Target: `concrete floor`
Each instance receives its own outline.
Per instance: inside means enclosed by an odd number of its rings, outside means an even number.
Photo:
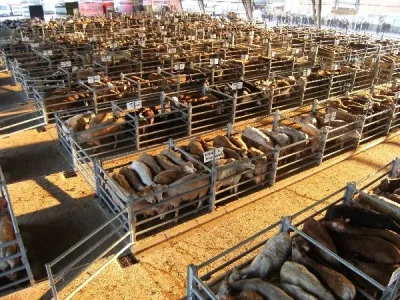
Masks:
[[[173,228],[137,243],[136,248],[142,249],[138,256],[140,263],[122,269],[117,262],[113,262],[97,277],[75,296],[75,299],[179,299],[185,295],[187,265],[191,263],[198,264],[215,255],[275,222],[283,216],[291,215],[343,186],[349,181],[363,177],[400,154],[400,135],[393,135],[388,138],[379,140],[380,144],[368,149],[361,153],[347,153],[327,161],[320,166],[279,182],[273,188],[260,191],[247,198],[238,200],[223,207],[212,213]],[[52,260],[101,224],[106,220],[94,197],[93,192],[80,176],[67,179],[63,178],[63,171],[70,170],[67,162],[57,149],[55,128],[50,128],[45,132],[39,133],[33,130],[21,133],[6,139],[0,140],[0,162],[5,173],[12,201],[35,277],[39,281],[45,277],[44,264]],[[28,288],[4,297],[2,299],[49,299],[49,283],[45,280],[32,288]],[[87,270],[73,286],[78,284],[96,269],[96,265]]]

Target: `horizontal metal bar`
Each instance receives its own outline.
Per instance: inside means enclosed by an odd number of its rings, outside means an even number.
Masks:
[[[122,214],[127,213],[128,209],[126,207],[124,210],[119,213],[115,216],[92,232],[77,243],[48,264],[48,265],[53,266],[68,255],[73,251],[79,247],[96,234],[109,225],[121,216]]]

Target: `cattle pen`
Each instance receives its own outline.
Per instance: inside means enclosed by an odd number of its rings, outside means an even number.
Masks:
[[[400,43],[396,38],[310,26],[273,24],[252,20],[253,3],[245,4],[247,21],[232,12],[226,15],[209,14],[210,6],[200,1],[203,13],[148,10],[126,13],[108,7],[110,3],[79,3],[82,15],[94,11],[83,7],[103,6],[98,16],[63,16],[44,21],[39,18],[0,21],[0,165],[0,235],[0,294],[6,299],[188,299],[193,300],[254,299],[395,300],[400,294],[400,169],[400,68]]]

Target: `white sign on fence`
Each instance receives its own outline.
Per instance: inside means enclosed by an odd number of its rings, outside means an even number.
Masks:
[[[210,60],[210,64],[211,66],[216,65],[218,65],[219,59],[217,58],[211,58]]]
[[[336,119],[336,112],[331,112],[333,113],[327,113],[324,117],[324,122],[327,123]]]
[[[60,61],[60,66],[63,68],[67,67],[71,67],[72,66],[71,61],[62,61],[61,63]]]
[[[169,48],[168,51],[169,54],[175,54],[176,52],[176,48]]]
[[[92,76],[88,77],[88,83],[93,83],[97,81],[97,82],[100,81],[100,76],[98,75],[94,76]]]
[[[132,101],[127,103],[127,110],[134,110],[142,108],[142,104],[141,100],[136,100],[138,101]]]
[[[241,55],[241,60],[248,60],[249,59],[249,55],[247,54],[243,54],[245,55]]]
[[[111,43],[110,46],[111,50],[112,49],[118,48],[118,43]]]
[[[52,50],[44,50],[43,53],[44,56],[49,56],[53,54]]]
[[[214,39],[216,39],[216,34],[211,34],[211,38]]]
[[[174,69],[178,71],[179,70],[184,70],[185,68],[185,63],[178,63],[174,65]]]
[[[97,37],[90,37],[90,39],[88,40],[93,41],[97,41]]]
[[[101,59],[102,62],[108,62],[106,61],[111,62],[112,61],[112,57],[110,56],[102,56]]]
[[[243,82],[239,82],[235,83],[232,83],[231,87],[233,91],[234,90],[238,90],[243,88]]]
[[[311,69],[307,68],[309,69],[303,69],[303,76],[309,76],[311,73]]]
[[[214,156],[216,161],[217,160],[223,158],[223,147],[220,147],[209,151],[204,152],[204,163],[206,163],[214,160]]]
[[[394,100],[398,100],[400,97],[400,91],[398,91],[395,93]]]

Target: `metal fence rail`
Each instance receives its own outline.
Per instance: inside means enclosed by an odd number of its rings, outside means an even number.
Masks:
[[[6,206],[1,213],[1,218],[5,218],[9,217],[9,219],[12,224],[12,228],[3,227],[2,230],[4,235],[8,229],[13,231],[13,240],[2,240],[0,244],[0,250],[2,254],[0,261],[10,267],[0,271],[0,277],[3,283],[0,287],[0,295],[4,295],[10,292],[14,292],[15,290],[24,288],[30,285],[34,285],[35,283],[29,263],[25,250],[20,231],[19,230],[16,217],[15,217],[11,200],[6,184],[4,176],[0,166],[0,198],[6,201]],[[8,223],[4,221],[3,224]]]

